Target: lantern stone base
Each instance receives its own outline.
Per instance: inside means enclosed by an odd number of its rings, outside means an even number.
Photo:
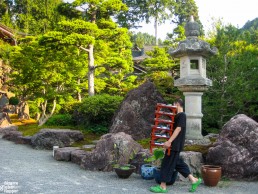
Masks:
[[[203,139],[202,132],[202,119],[203,115],[201,109],[202,101],[202,97],[203,93],[201,92],[184,92],[185,100],[185,112],[187,117],[186,128],[186,139],[193,139],[191,140],[198,139]]]

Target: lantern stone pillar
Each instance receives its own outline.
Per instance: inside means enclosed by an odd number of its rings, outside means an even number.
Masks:
[[[212,81],[206,77],[206,58],[217,53],[217,48],[210,48],[210,45],[206,42],[202,40],[198,39],[200,32],[199,24],[195,21],[191,15],[190,21],[185,25],[185,30],[186,40],[181,41],[178,46],[175,50],[172,49],[168,52],[174,57],[180,58],[180,78],[174,81],[174,85],[179,88],[180,91],[182,91],[185,97],[185,112],[187,117],[186,130],[186,139],[202,139],[202,116],[203,118],[202,109],[202,97],[203,93],[207,90],[209,86],[212,86]]]

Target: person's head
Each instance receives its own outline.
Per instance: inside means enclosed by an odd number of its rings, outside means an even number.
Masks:
[[[180,98],[179,98],[174,101],[174,105],[178,107],[178,106],[182,108],[184,107],[184,101]]]

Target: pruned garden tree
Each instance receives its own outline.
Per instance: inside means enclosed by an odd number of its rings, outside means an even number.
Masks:
[[[40,44],[41,38],[31,37],[27,37],[21,45],[14,48],[16,49],[12,54],[10,63],[12,70],[11,79],[9,85],[12,86],[11,90],[18,94],[22,101],[32,100],[37,101],[41,111],[39,121],[39,125],[43,125],[55,112],[57,101],[61,96],[69,95],[75,91],[70,88],[75,85],[73,83],[77,75],[72,69],[68,67],[68,63],[65,62],[69,60],[69,54],[77,54],[73,51],[74,48],[64,47],[61,45],[54,45],[56,46],[55,50],[50,48],[51,46],[53,49],[53,45],[45,45],[43,46]],[[78,69],[75,65],[74,67]]]
[[[175,75],[175,70],[179,69],[177,64],[176,64],[174,59],[168,54],[168,48],[166,47],[161,48],[157,47],[155,47],[153,51],[151,51],[147,52],[148,56],[150,56],[150,57],[144,60],[143,63],[148,74],[144,75],[145,80],[146,79],[152,80],[155,84],[164,97],[168,102],[172,102],[176,97],[177,94],[178,96],[178,91],[174,86],[173,82]]]
[[[77,0],[72,3],[75,6],[83,7],[84,11],[83,18],[68,20],[60,22],[56,32],[50,32],[44,35],[45,40],[42,41],[43,43],[58,42],[59,44],[75,46],[88,54],[88,92],[89,96],[93,96],[95,93],[95,72],[98,67],[97,75],[104,75],[103,80],[108,73],[110,77],[108,81],[112,80],[112,76],[122,80],[125,73],[132,71],[131,50],[130,52],[131,45],[127,30],[128,29],[120,28],[112,21],[111,16],[120,11],[128,8],[120,0],[94,1]],[[105,85],[109,83],[102,83]]]

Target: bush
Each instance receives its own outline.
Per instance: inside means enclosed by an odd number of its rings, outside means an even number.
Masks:
[[[61,114],[57,114],[59,115],[54,115],[48,119],[48,121],[44,124],[47,126],[69,126],[74,125],[74,122],[71,115],[67,114],[63,115]]]
[[[61,108],[59,113],[62,114],[70,114],[72,115],[75,109],[76,110],[77,110],[81,103],[77,101],[72,101],[74,102],[69,102],[62,104],[62,108]]]
[[[87,127],[87,131],[92,132],[94,134],[101,134],[99,135],[103,134],[108,133],[108,128],[106,126],[100,125],[97,124],[97,125]]]
[[[18,105],[19,103],[19,99],[16,97],[11,97],[9,100],[9,104],[12,105]]]
[[[118,108],[120,104],[123,99],[123,97],[119,96],[112,96],[105,94],[103,95],[97,95],[90,97],[85,98],[82,103],[78,106],[77,105],[76,114],[74,114],[74,118],[77,122],[77,124],[86,126],[99,124],[98,125],[108,126],[115,112]]]
[[[35,101],[28,101],[29,107],[30,117],[32,118],[36,118],[37,113],[41,112],[40,111],[38,105],[39,104]]]

